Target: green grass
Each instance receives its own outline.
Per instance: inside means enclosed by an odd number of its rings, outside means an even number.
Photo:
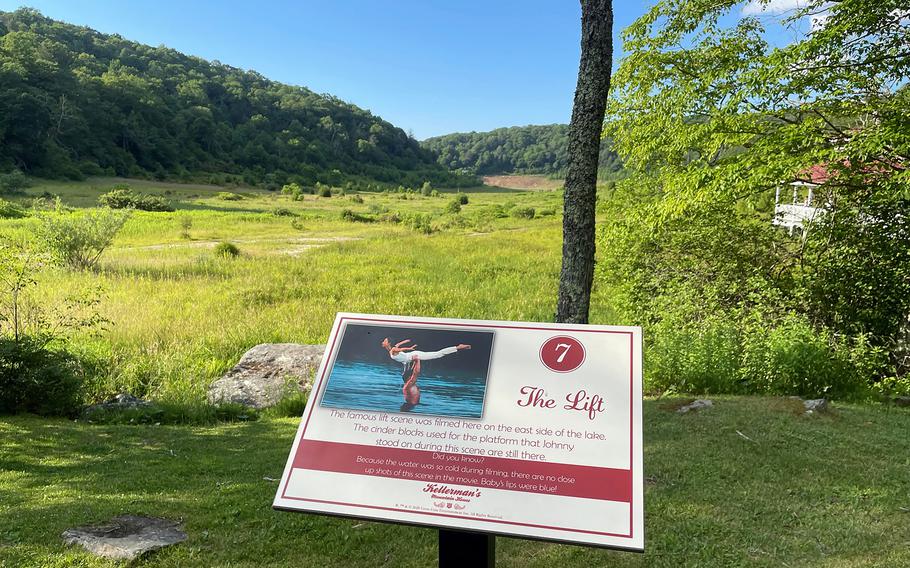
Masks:
[[[645,555],[498,537],[497,565],[502,567],[597,566],[638,567],[812,566],[829,568],[910,566],[910,412],[876,406],[842,405],[832,415],[807,418],[798,414],[799,404],[787,399],[720,397],[709,411],[679,415],[673,411],[679,400],[645,401],[646,549]],[[298,420],[265,417],[256,422],[204,427],[95,425],[22,416],[0,420],[0,566],[114,566],[73,547],[64,547],[59,535],[64,529],[129,513],[182,519],[190,538],[185,543],[144,558],[136,566],[364,566],[419,567],[433,565],[437,549],[434,530],[274,511],[269,508],[277,483],[263,478],[280,478]]]

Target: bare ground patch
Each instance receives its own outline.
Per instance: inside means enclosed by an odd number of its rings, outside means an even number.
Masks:
[[[558,189],[563,186],[563,181],[558,179],[552,179],[543,175],[522,175],[512,174],[508,175],[484,176],[483,180],[486,185],[511,189],[519,189],[537,191],[549,191]]]

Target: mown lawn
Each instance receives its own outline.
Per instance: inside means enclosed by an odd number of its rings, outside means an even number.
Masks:
[[[798,402],[786,399],[718,397],[713,408],[696,414],[676,415],[677,400],[645,401],[646,551],[645,555],[503,538],[497,538],[497,564],[502,567],[597,566],[727,566],[910,567],[910,411],[879,406],[839,405],[832,415],[800,416]],[[61,542],[60,533],[66,528],[129,513],[155,515],[184,520],[189,537],[187,542],[144,558],[136,566],[427,566],[435,564],[436,543],[434,530],[272,511],[270,505],[277,484],[265,478],[279,478],[298,420],[266,418],[258,422],[204,427],[170,426],[102,426],[22,416],[0,419],[0,566],[111,566]]]

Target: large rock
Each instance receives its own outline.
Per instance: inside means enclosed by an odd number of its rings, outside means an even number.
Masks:
[[[296,390],[307,392],[312,386],[312,377],[320,363],[325,350],[325,345],[306,345],[286,343],[287,344],[261,344],[254,347],[244,354],[237,365],[210,386],[208,392],[209,401],[216,404],[228,402],[237,403],[256,408],[263,408],[274,405],[289,392]]]
[[[145,553],[184,541],[188,536],[181,530],[178,522],[160,518],[123,515],[112,519],[105,524],[79,527],[64,531],[62,537],[67,544],[78,544],[95,555],[118,560],[131,560]]]
[[[805,414],[810,415],[816,413],[823,413],[829,411],[829,404],[827,399],[823,398],[817,399],[804,400],[803,403],[805,410]]]

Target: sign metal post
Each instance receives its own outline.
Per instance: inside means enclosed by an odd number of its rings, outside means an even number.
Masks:
[[[439,529],[439,568],[493,568],[495,564],[495,537],[490,534],[441,529]]]

